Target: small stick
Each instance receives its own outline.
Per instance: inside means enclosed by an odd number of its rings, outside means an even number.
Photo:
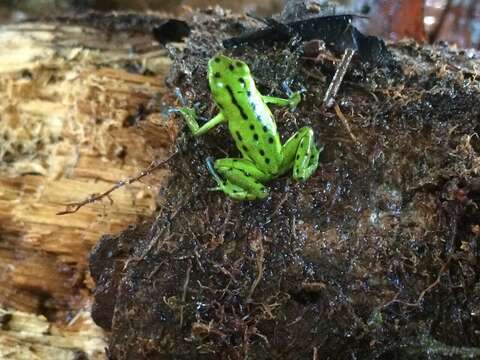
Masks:
[[[348,120],[342,112],[338,104],[337,105],[336,103],[334,108],[337,115],[342,122],[348,133],[351,139],[358,145],[358,141],[356,137],[351,130]]]
[[[262,240],[261,236],[258,236],[259,242],[259,246],[258,251],[256,254],[256,261],[257,269],[258,273],[256,278],[250,289],[247,299],[248,302],[251,302],[253,294],[256,288],[260,282],[263,276],[264,268],[264,249]]]
[[[340,86],[342,82],[353,56],[355,53],[355,49],[347,48],[344,53],[331,82],[328,88],[323,101],[323,105],[327,108],[329,108],[333,106],[335,102],[335,98],[338,92]]]
[[[93,203],[102,199],[109,196],[111,193],[124,186],[131,184],[140,180],[144,177],[151,174],[151,173],[167,163],[178,153],[176,151],[166,159],[161,161],[153,161],[147,169],[140,172],[136,177],[130,178],[126,180],[119,181],[113,186],[106,191],[100,194],[96,193],[91,195],[84,200],[79,202],[72,203],[66,204],[66,209],[55,214],[57,215],[62,215],[71,214],[77,212],[79,209],[88,204]]]
[[[180,316],[180,328],[184,327],[183,326],[184,314],[184,309],[188,287],[188,286],[190,279],[190,273],[192,269],[192,265],[193,266],[191,261],[189,261],[189,265],[187,269],[185,281],[183,286],[182,301]]]

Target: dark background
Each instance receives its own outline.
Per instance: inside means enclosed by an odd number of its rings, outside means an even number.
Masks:
[[[431,43],[442,40],[454,43],[463,48],[480,48],[480,1],[474,0],[369,0],[341,0],[329,3],[335,5],[337,13],[348,13],[363,14],[369,17],[368,21],[364,20],[358,26],[371,34],[378,35],[388,39],[395,40],[406,37]],[[105,11],[164,11],[180,14],[187,9],[215,5],[219,5],[236,11],[247,12],[262,16],[278,13],[281,9],[285,0],[3,0],[0,5],[0,22],[20,21],[33,17],[64,15],[92,10]],[[306,0],[314,1],[322,6],[327,2],[323,0]]]

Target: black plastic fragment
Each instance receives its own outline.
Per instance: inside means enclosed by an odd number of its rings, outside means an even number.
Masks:
[[[295,37],[303,41],[307,41],[316,39],[324,41],[328,49],[336,53],[343,53],[347,48],[351,48],[355,50],[362,61],[369,62],[373,64],[382,64],[386,65],[393,61],[391,56],[383,40],[374,36],[368,36],[363,34],[352,25],[352,19],[356,16],[352,15],[331,15],[329,16],[321,16],[284,23],[275,21],[269,21],[267,27],[235,37],[224,40],[223,45],[225,48],[229,48],[246,45],[253,45],[261,43],[268,46],[272,46],[276,43],[284,43],[288,42]]]
[[[177,42],[181,41],[190,34],[191,29],[189,25],[184,21],[179,20],[175,19],[169,19],[164,23],[153,28],[152,33],[154,37],[159,43],[164,44],[170,42]]]

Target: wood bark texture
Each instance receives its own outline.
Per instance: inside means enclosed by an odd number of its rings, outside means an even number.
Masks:
[[[71,359],[83,352],[93,359],[104,359],[104,334],[94,325],[86,311],[90,308],[92,282],[88,274],[87,258],[89,250],[103,234],[117,232],[151,214],[156,207],[158,190],[168,172],[162,169],[136,183],[123,187],[103,200],[86,206],[73,214],[58,216],[68,203],[81,201],[141,172],[155,159],[162,159],[169,150],[175,130],[161,114],[162,109],[155,105],[165,95],[164,78],[170,62],[164,49],[156,44],[148,31],[134,31],[127,25],[120,30],[98,26],[98,18],[92,17],[92,25],[87,17],[80,23],[26,23],[4,26],[0,30],[0,178],[0,352],[0,358],[31,359]]]

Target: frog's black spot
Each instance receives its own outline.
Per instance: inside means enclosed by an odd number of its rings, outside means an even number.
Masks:
[[[300,156],[298,153],[296,156],[296,160],[299,160]]]
[[[246,152],[248,152],[248,148],[244,145],[243,146],[243,150]]]
[[[217,63],[221,62],[220,61],[220,58],[216,58],[213,60]]]
[[[239,191],[234,189],[233,192],[234,193],[238,193]]]
[[[263,131],[266,132],[268,131],[268,128],[265,124],[263,127]]]
[[[222,75],[218,72],[217,71],[214,75],[215,78],[220,78],[221,76]]]
[[[270,159],[269,158],[265,158],[265,163],[268,164],[270,163]]]
[[[231,64],[230,63],[229,68],[232,72],[234,69],[234,68],[233,64]]]
[[[313,153],[310,157],[310,160],[313,160],[315,156],[314,155]]]
[[[233,162],[237,162],[238,160],[237,159],[233,159]]]
[[[247,91],[247,96],[250,97],[251,95],[251,91]],[[255,107],[254,103],[253,105],[252,103],[252,107]]]
[[[264,156],[265,154],[264,150],[262,149],[260,149],[259,152],[261,156]]]
[[[243,78],[239,78],[238,81],[243,85],[245,85],[245,80]]]
[[[237,62],[236,64],[238,67],[242,67],[243,64],[241,62]]]
[[[239,131],[236,131],[236,134],[239,141],[242,141],[242,137]]]
[[[254,128],[255,128],[253,124],[252,124],[248,127],[252,130],[254,130]]]
[[[254,141],[258,141],[259,137],[258,134],[255,133],[253,136]]]
[[[273,137],[270,137],[268,141],[269,141],[269,142],[271,145],[274,141]]]
[[[224,109],[224,106],[222,104],[218,103],[217,102],[217,106],[221,109]]]

